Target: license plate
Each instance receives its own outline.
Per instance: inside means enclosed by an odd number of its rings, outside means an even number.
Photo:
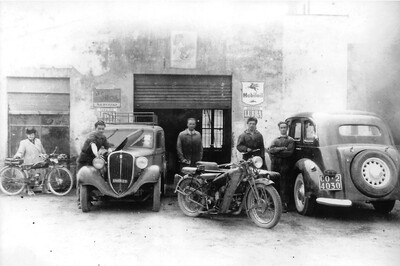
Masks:
[[[319,181],[319,188],[322,190],[342,190],[342,184],[341,175],[339,174],[334,175],[336,176],[320,176]]]

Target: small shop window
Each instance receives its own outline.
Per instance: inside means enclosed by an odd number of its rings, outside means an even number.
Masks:
[[[63,153],[69,155],[70,153],[69,124],[69,114],[49,115],[40,114],[30,115],[26,114],[14,115],[9,114],[9,139],[8,152],[9,156],[13,156],[16,152],[19,146],[20,141],[26,138],[25,129],[28,128],[35,128],[37,132],[37,136],[41,141],[47,153],[51,153],[57,146],[57,153]]]
[[[202,111],[202,142],[204,148],[212,148],[210,147],[218,148],[222,148],[223,142],[223,110],[206,109]]]

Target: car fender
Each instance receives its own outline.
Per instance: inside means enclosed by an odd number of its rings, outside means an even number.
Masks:
[[[307,197],[311,196],[312,195],[316,196],[320,193],[319,186],[319,180],[320,176],[324,176],[322,171],[316,163],[309,159],[301,159],[295,163],[295,170],[296,176],[295,174],[294,181],[297,176],[298,173],[302,173],[303,175],[305,186],[305,193]]]
[[[161,168],[157,165],[152,165],[148,167],[141,173],[141,175],[140,176],[132,187],[132,188],[127,191],[127,192],[131,191],[132,192],[136,192],[143,184],[150,183],[156,183],[161,177]]]
[[[99,191],[105,195],[107,195],[113,197],[118,197],[118,195],[113,191],[109,185],[103,178],[100,173],[100,171],[92,166],[84,166],[78,171],[77,175],[77,179],[78,185],[87,185],[92,186],[99,190]]]

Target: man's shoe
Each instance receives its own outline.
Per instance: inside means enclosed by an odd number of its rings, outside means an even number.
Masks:
[[[287,213],[288,211],[287,205],[288,204],[284,203],[282,205],[282,213]]]
[[[30,196],[34,196],[35,194],[32,190],[28,190],[27,194]]]

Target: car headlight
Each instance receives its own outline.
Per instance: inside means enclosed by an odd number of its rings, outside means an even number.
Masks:
[[[263,160],[260,156],[256,156],[252,158],[252,161],[255,167],[257,168],[261,168],[263,164]]]
[[[138,168],[143,169],[147,167],[148,165],[148,159],[145,157],[140,157],[136,159],[136,164]]]
[[[94,158],[92,162],[94,168],[95,168],[99,170],[103,168],[104,168],[105,164],[105,163],[104,159],[100,158]]]

